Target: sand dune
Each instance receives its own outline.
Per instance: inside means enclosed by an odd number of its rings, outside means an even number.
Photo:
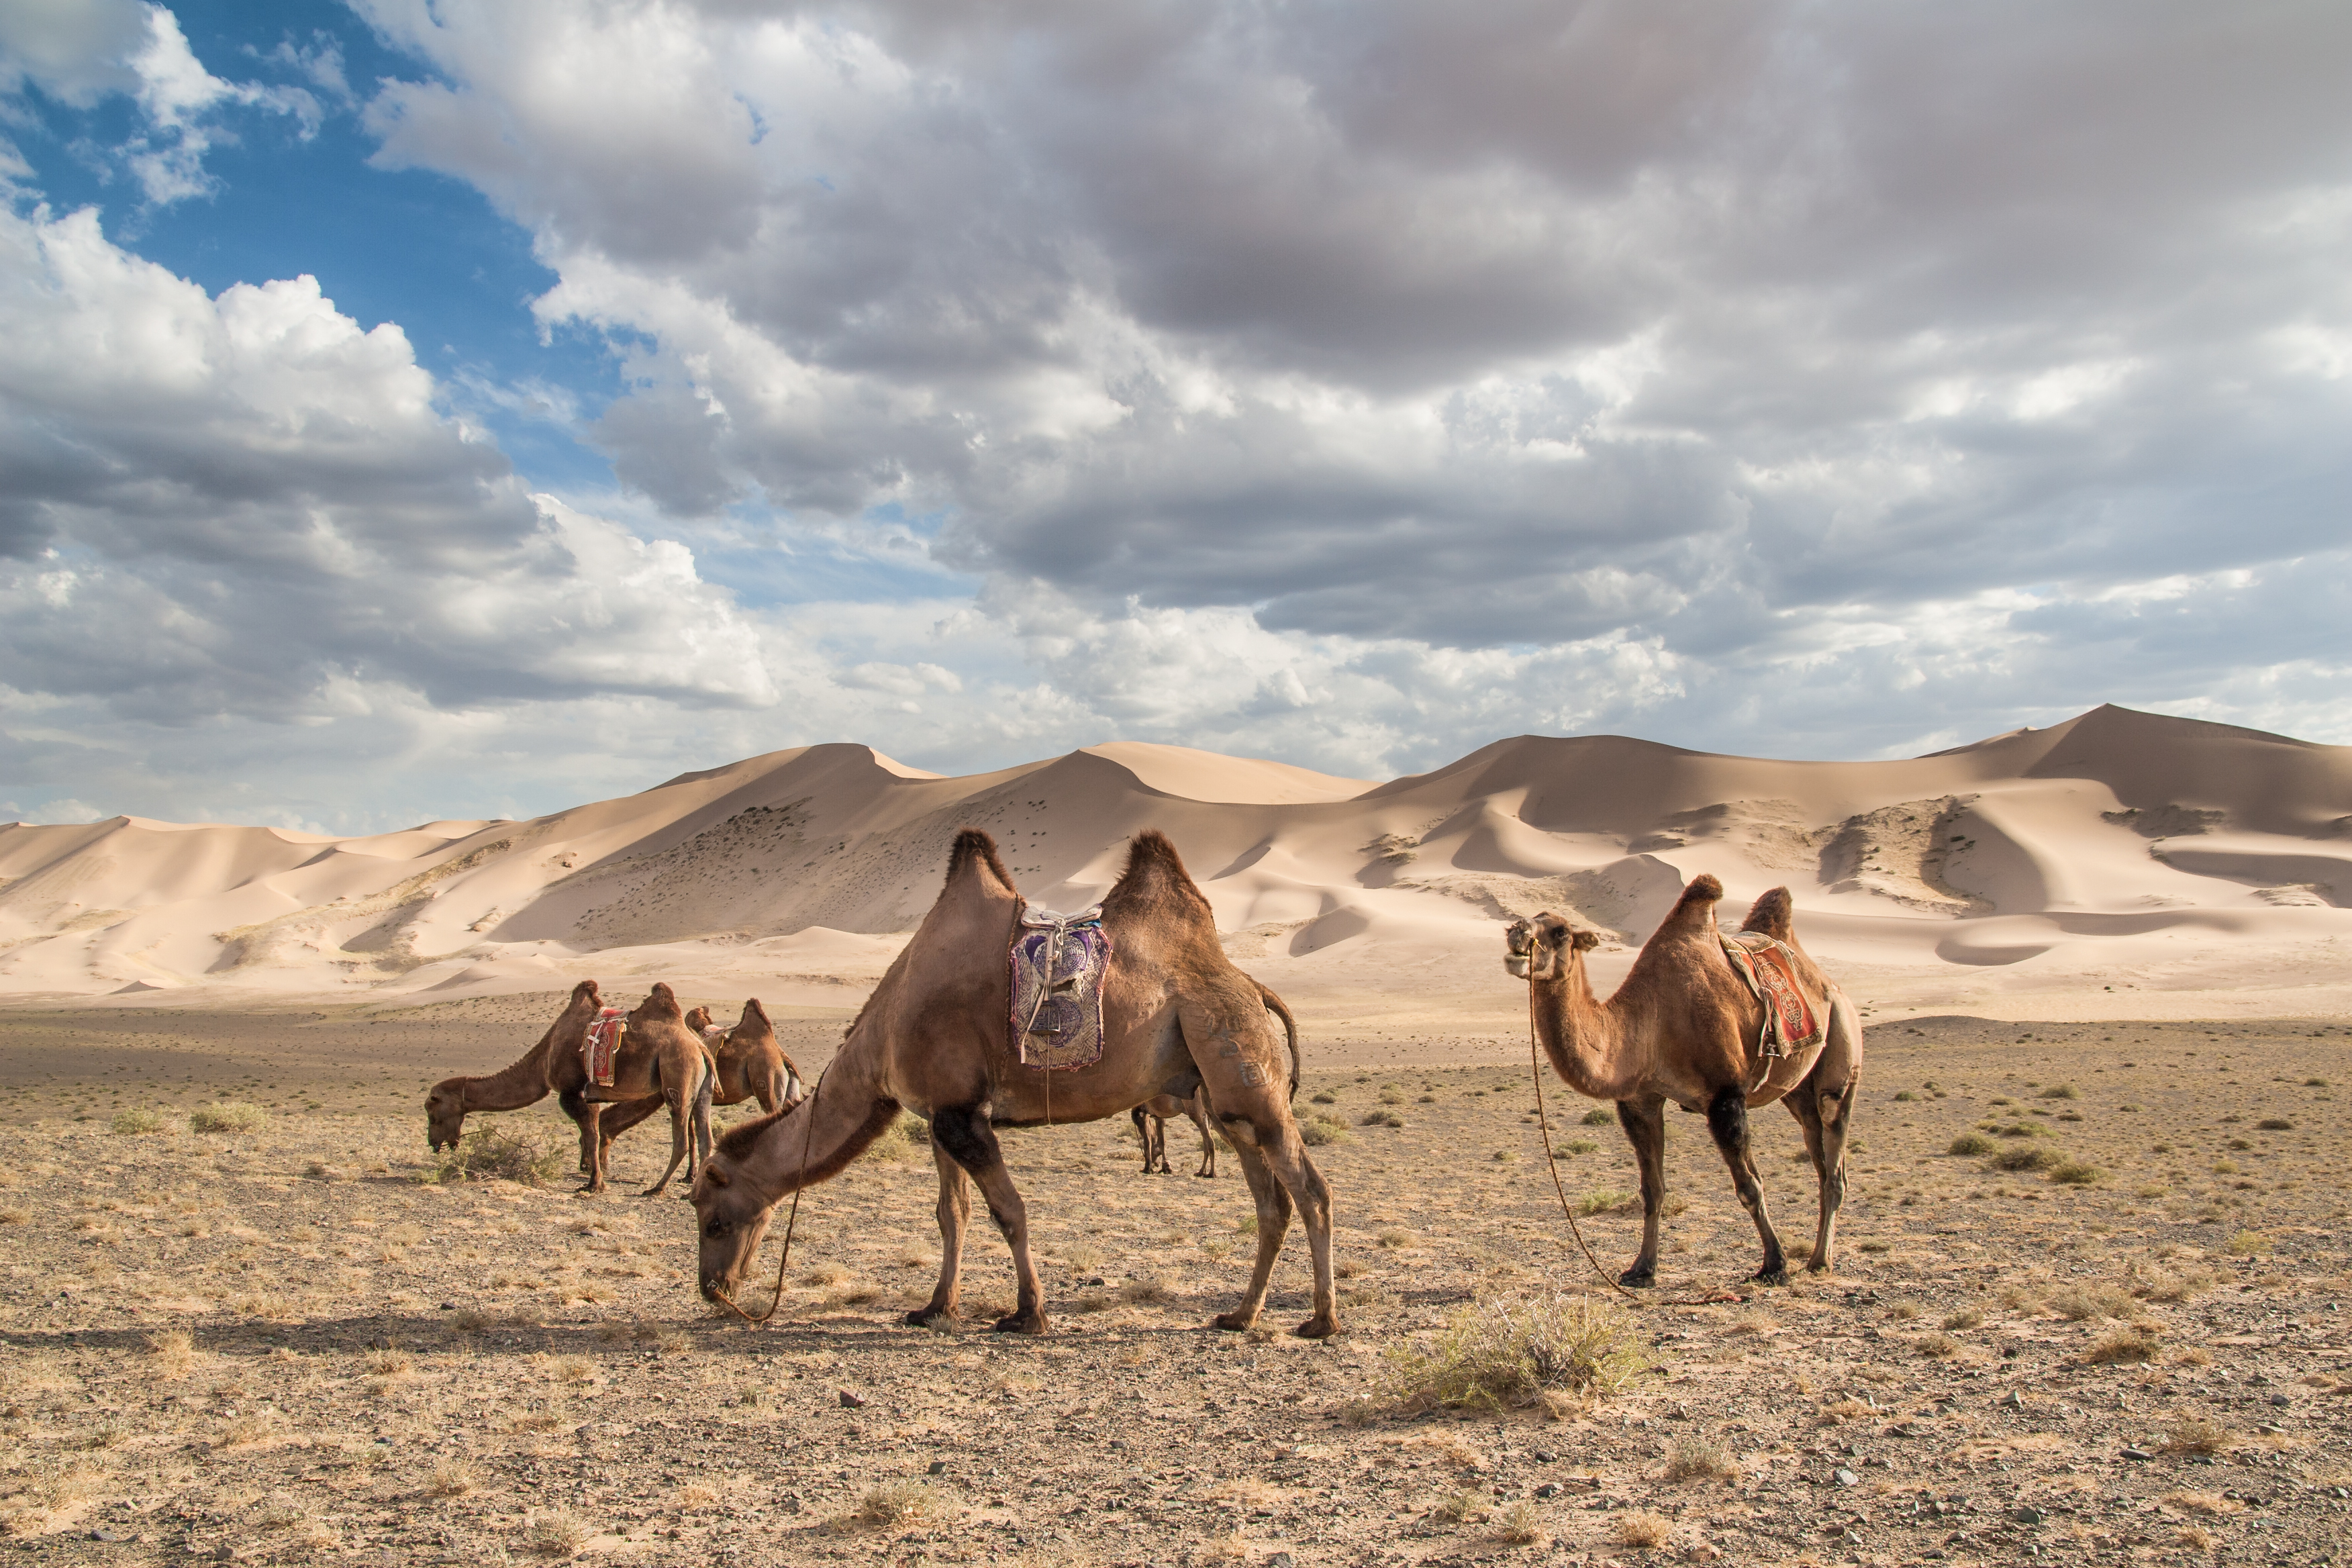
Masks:
[[[675,976],[781,1000],[852,1000],[886,965],[934,894],[950,837],[966,824],[988,829],[1033,900],[1077,908],[1108,888],[1133,832],[1154,826],[1172,835],[1211,899],[1235,956],[1273,984],[1351,1017],[1493,1018],[1524,1003],[1496,962],[1499,921],[1549,906],[1613,933],[1602,959],[1621,965],[1689,877],[1708,870],[1725,880],[1729,915],[1770,885],[1794,889],[1806,942],[1876,1010],[1984,1008],[2030,994],[2040,1016],[2219,1011],[2331,1012],[2352,1003],[2352,750],[2105,706],[2063,724],[1901,762],[1807,763],[1718,756],[1614,736],[1502,740],[1437,771],[1378,784],[1181,748],[1118,742],[988,774],[941,778],[848,743],[781,751],[527,822],[439,822],[359,839],[125,818],[73,826],[0,826],[0,994],[121,994],[151,1004],[173,992],[474,991],[541,987],[572,974]]]

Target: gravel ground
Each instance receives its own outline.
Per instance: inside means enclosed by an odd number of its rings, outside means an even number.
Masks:
[[[1002,1244],[975,1231],[963,1327],[927,1332],[894,1321],[927,1294],[936,1262],[928,1155],[896,1138],[806,1199],[782,1311],[761,1331],[709,1313],[693,1293],[691,1211],[674,1198],[573,1197],[570,1182],[433,1181],[415,1098],[440,1071],[495,1066],[526,1046],[552,1004],[530,998],[397,1012],[0,1015],[0,1084],[15,1086],[0,1170],[0,1555],[56,1564],[210,1560],[457,1563],[572,1556],[641,1563],[1434,1563],[1538,1561],[2321,1563],[2352,1533],[2352,1237],[2347,1219],[2348,1034],[2336,1023],[2043,1025],[1932,1018],[1873,1030],[1840,1268],[1775,1290],[1748,1286],[1755,1239],[1697,1120],[1673,1120],[1673,1213],[1659,1289],[1626,1326],[1652,1365],[1622,1391],[1500,1410],[1399,1412],[1399,1362],[1472,1304],[1604,1293],[1572,1250],[1545,1173],[1521,1042],[1494,1041],[1483,1066],[1412,1068],[1312,1036],[1300,1108],[1340,1130],[1316,1151],[1339,1203],[1345,1333],[1316,1345],[1281,1332],[1306,1314],[1304,1242],[1293,1232],[1264,1330],[1234,1336],[1203,1326],[1241,1289],[1253,1240],[1238,1168],[1194,1180],[1190,1125],[1169,1129],[1176,1175],[1145,1178],[1123,1122],[1008,1135],[1007,1151],[1036,1217],[1053,1333],[1015,1342],[981,1328],[1012,1294]],[[1548,1081],[1564,1181],[1604,1262],[1631,1257],[1633,1165],[1619,1133]],[[1801,1258],[1813,1206],[1793,1120],[1771,1111],[1758,1120],[1776,1216]],[[268,1109],[258,1130],[194,1133],[188,1107],[231,1093]],[[550,1103],[498,1120],[562,1154],[570,1131]],[[640,1131],[619,1145],[621,1176],[650,1180],[667,1143]],[[837,1020],[790,1024],[787,1047],[814,1067]],[[1999,1153],[2033,1147],[2062,1163],[2004,1173]],[[146,1109],[163,1130],[115,1131],[116,1117]]]

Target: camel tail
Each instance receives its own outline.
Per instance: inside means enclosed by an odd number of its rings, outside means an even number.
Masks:
[[[1290,1058],[1289,1096],[1294,1101],[1300,1087],[1301,1065],[1297,1026],[1294,1016],[1281,998],[1264,984],[1254,980],[1261,995],[1264,1005],[1282,1021]]]
[[[1785,942],[1793,942],[1795,936],[1793,925],[1793,900],[1789,889],[1784,886],[1771,889],[1760,896],[1751,907],[1741,929],[1768,935]]]
[[[966,826],[959,831],[953,842],[945,879],[946,884],[952,885],[960,874],[964,872],[975,859],[982,863],[1008,891],[1016,891],[1016,885],[1001,858],[992,837],[983,830]]]

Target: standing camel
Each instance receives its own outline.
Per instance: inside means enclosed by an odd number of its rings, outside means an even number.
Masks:
[[[762,1005],[755,996],[745,1001],[737,1025],[731,1029],[720,1029],[707,1006],[698,1006],[686,1016],[685,1025],[703,1038],[714,1059],[719,1076],[714,1103],[726,1107],[756,1098],[764,1112],[772,1112],[805,1096],[806,1085],[790,1057],[783,1051]]]
[[[1686,1111],[1705,1110],[1710,1131],[1759,1233],[1764,1253],[1757,1281],[1785,1284],[1786,1263],[1752,1154],[1748,1109],[1782,1099],[1799,1121],[1819,1179],[1819,1221],[1810,1270],[1831,1268],[1836,1219],[1845,1189],[1845,1146],[1864,1057],[1861,1028],[1853,1005],[1798,946],[1788,889],[1773,889],[1758,899],[1741,930],[1771,937],[1788,949],[1798,986],[1824,1027],[1819,1044],[1773,1058],[1759,1055],[1767,1010],[1726,956],[1713,915],[1724,889],[1715,876],[1703,874],[1691,881],[1608,1002],[1596,1000],[1583,956],[1600,939],[1549,911],[1512,923],[1507,936],[1507,969],[1529,983],[1534,1026],[1558,1074],[1581,1095],[1615,1101],[1640,1170],[1644,1229],[1639,1256],[1620,1279],[1626,1287],[1654,1284],[1664,1194],[1664,1105],[1672,1100]]]
[[[1130,1113],[1144,1150],[1143,1173],[1172,1173],[1166,1156],[1165,1130],[1167,1121],[1180,1115],[1189,1116],[1199,1131],[1202,1144],[1201,1166],[1194,1174],[1204,1179],[1215,1176],[1215,1138],[1209,1122],[1205,1098],[1198,1092],[1184,1100],[1164,1093],[1133,1109]],[[1299,1087],[1301,1064],[1296,1019],[1281,998],[1268,987],[1254,979],[1266,1009],[1282,1021],[1290,1064],[1289,1096],[1294,1101]]]
[[[580,1169],[587,1180],[583,1192],[604,1191],[605,1155],[612,1137],[601,1121],[606,1107],[636,1111],[630,1123],[665,1103],[657,1044],[650,1037],[626,1036],[614,1062],[614,1083],[591,1095],[583,1047],[589,1028],[604,1005],[596,981],[578,982],[559,1017],[527,1055],[497,1073],[481,1077],[454,1077],[441,1081],[429,1091],[425,1101],[429,1145],[436,1150],[457,1147],[468,1112],[510,1110],[530,1106],[552,1091],[580,1133]],[[675,1055],[675,1041],[666,1041],[670,1055]]]
[[[1202,1096],[1197,1094],[1181,1100],[1170,1095],[1161,1094],[1131,1110],[1130,1115],[1143,1144],[1143,1173],[1173,1173],[1166,1156],[1166,1123],[1177,1116],[1188,1116],[1199,1130],[1202,1140],[1201,1163],[1195,1176],[1208,1178],[1215,1175],[1215,1142]]]
[[[659,1196],[683,1162],[689,1185],[712,1148],[710,1110],[719,1074],[701,1037],[688,1027],[674,992],[667,983],[656,982],[642,1003],[627,1016],[623,1051],[612,1086],[587,1085],[583,1093],[591,1102],[626,1102],[645,1099],[648,1087],[670,1109],[672,1156],[661,1177],[639,1196]],[[587,1190],[603,1191],[609,1139],[596,1141],[597,1163]],[[623,1065],[633,1060],[646,1067],[642,1079],[627,1073]]]
[[[1257,1210],[1257,1261],[1245,1296],[1214,1324],[1238,1331],[1258,1320],[1295,1202],[1307,1227],[1313,1270],[1314,1313],[1295,1331],[1310,1339],[1336,1332],[1329,1190],[1307,1152],[1290,1110],[1282,1046],[1258,987],[1223,953],[1212,912],[1168,838],[1154,830],[1135,837],[1124,872],[1103,900],[1101,921],[1114,949],[1102,997],[1102,1055],[1091,1065],[1055,1071],[1023,1062],[1011,1036],[1007,955],[1024,904],[987,833],[967,827],[956,837],[940,896],[867,1001],[808,1101],[728,1132],[692,1190],[700,1226],[699,1283],[706,1299],[732,1300],[782,1197],[835,1173],[893,1123],[903,1107],[930,1121],[942,1264],[932,1299],[905,1320],[919,1326],[956,1316],[971,1178],[1012,1250],[1018,1285],[1016,1310],[995,1321],[997,1331],[1043,1334],[1047,1325],[1024,1204],[1005,1164],[994,1128],[1087,1121],[1120,1114],[1162,1092],[1183,1100],[1205,1085],[1211,1112],[1234,1146]]]

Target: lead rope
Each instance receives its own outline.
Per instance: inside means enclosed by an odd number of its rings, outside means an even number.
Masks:
[[[763,1327],[780,1309],[801,1195],[805,1187],[805,1176],[818,1100],[825,1073],[822,1071],[805,1103],[810,1113],[804,1133],[799,1170],[781,1251],[774,1292],[768,1308],[756,1318],[746,1312],[730,1297],[720,1297],[721,1301],[742,1321],[754,1329]]]
[[[1582,1235],[1560,1178],[1549,1132],[1549,1116],[1544,1102],[1537,1022],[1537,989],[1531,980],[1528,985],[1529,1010],[1530,1070],[1538,1105],[1538,1121],[1547,1155],[1548,1168],[1561,1208],[1578,1245],[1596,1276],[1618,1294],[1639,1308],[1644,1303],[1602,1268]]]

